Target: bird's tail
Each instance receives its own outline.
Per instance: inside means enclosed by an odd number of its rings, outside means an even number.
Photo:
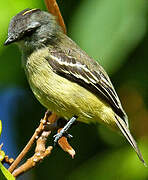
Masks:
[[[115,115],[116,123],[119,128],[124,136],[125,136],[128,141],[134,149],[136,152],[140,160],[142,161],[145,166],[147,166],[139,149],[136,142],[132,136],[129,129],[125,123],[119,116]]]

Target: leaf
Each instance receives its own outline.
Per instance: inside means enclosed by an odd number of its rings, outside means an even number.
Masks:
[[[1,150],[0,151],[0,163],[5,157],[5,152]]]
[[[5,179],[11,180],[15,180],[14,176],[12,176],[12,174],[3,166],[1,162],[4,158],[5,156],[5,152],[0,149],[0,180],[7,180]],[[0,119],[0,134],[1,136],[2,128],[2,123]],[[1,146],[2,148],[2,145]]]
[[[2,123],[0,119],[0,135],[1,137],[2,127]]]
[[[0,180],[15,180],[14,176],[3,166],[1,162],[0,163]]]

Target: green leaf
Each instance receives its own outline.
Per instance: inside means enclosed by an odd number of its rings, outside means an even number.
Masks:
[[[1,150],[0,151],[0,180],[15,180],[14,176],[5,168],[1,162],[4,158],[5,156],[5,152]],[[0,134],[1,136],[2,128],[2,123],[0,119]]]
[[[0,151],[0,162],[4,159],[5,155],[5,152],[1,150]]]
[[[0,135],[1,137],[2,127],[2,123],[0,119]]]
[[[5,155],[5,152],[1,150],[1,147],[4,145],[2,144],[1,143],[0,150],[0,162],[4,159]],[[1,137],[2,129],[2,123],[0,119],[0,135]]]
[[[3,166],[1,162],[0,163],[0,180],[15,180],[14,176]]]

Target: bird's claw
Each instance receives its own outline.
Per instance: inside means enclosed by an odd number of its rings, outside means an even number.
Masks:
[[[71,138],[72,138],[72,135],[68,134],[67,132],[68,130],[76,120],[78,117],[77,116],[73,116],[61,130],[62,131],[58,132],[55,136],[54,134],[54,146],[62,136],[66,134],[66,137]]]
[[[68,138],[73,138],[73,136],[72,135],[67,133],[68,132],[64,132],[64,133],[60,131],[60,132],[56,134],[52,137],[54,137],[54,144],[55,146],[58,141],[62,136],[66,136]]]

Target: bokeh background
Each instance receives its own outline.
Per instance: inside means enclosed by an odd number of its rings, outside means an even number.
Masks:
[[[84,0],[75,1],[71,0],[59,0],[58,2],[66,24],[69,36],[75,41],[91,56],[98,61],[106,70],[109,74],[122,102],[124,108],[128,114],[131,130],[138,143],[146,162],[148,163],[148,49],[148,2],[145,0]],[[81,123],[71,129],[71,133],[75,137],[70,141],[76,152],[75,159],[72,160],[69,156],[58,147],[56,147],[50,157],[46,158],[41,164],[18,179],[37,180],[43,179],[80,180],[84,179],[87,180],[147,180],[148,178],[148,170],[138,159],[131,147],[123,137],[101,125],[86,125]],[[41,118],[44,114],[45,110],[34,97],[29,87],[23,70],[21,66],[21,55],[15,44],[4,48],[3,44],[7,34],[8,24],[13,15],[26,8],[40,8],[45,11],[46,8],[43,0],[1,0],[0,7],[0,118],[3,124],[3,131],[0,141],[5,143],[3,148],[8,156],[16,157],[29,139],[38,125]],[[27,157],[31,156],[31,151]]]

